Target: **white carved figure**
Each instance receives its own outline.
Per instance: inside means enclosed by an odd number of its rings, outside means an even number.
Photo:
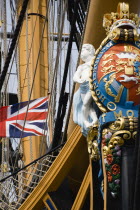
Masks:
[[[139,79],[135,77],[129,77],[126,75],[122,75],[119,77],[125,78],[122,80],[118,80],[121,82],[126,82],[135,81],[137,85]]]
[[[85,63],[79,66],[76,71],[73,78],[74,82],[80,83],[81,84],[77,92],[75,93],[74,98],[74,122],[80,125],[82,128],[85,127],[85,129],[91,126],[96,123],[97,123],[98,119],[95,111],[93,107],[93,99],[91,95],[91,93],[89,89],[89,74],[90,70],[91,62],[93,58],[95,51],[94,47],[90,44],[84,44],[81,51],[81,58]]]

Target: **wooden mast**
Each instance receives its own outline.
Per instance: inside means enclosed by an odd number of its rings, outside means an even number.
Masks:
[[[20,36],[19,43],[19,67],[20,71],[19,78],[19,91],[20,89],[19,95],[20,101],[28,101],[31,89],[33,84],[33,89],[31,99],[34,99],[48,95],[48,53],[47,30],[47,21],[45,24],[45,28],[41,47],[41,51],[39,52],[40,45],[42,33],[44,23],[47,9],[46,0],[30,0],[28,5],[27,14],[25,18]],[[23,153],[23,157],[25,165],[37,158],[45,152],[46,152],[46,144],[42,146],[41,137],[28,137],[22,139]],[[20,11],[22,4],[22,0],[20,0],[18,6],[18,11]],[[36,69],[35,80],[34,77],[34,73]],[[38,59],[38,64],[36,63]],[[40,152],[41,149],[41,154]]]

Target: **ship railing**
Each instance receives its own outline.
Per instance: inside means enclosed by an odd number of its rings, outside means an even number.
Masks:
[[[58,155],[62,148],[64,144],[61,144],[46,154],[35,160],[29,164],[25,166],[19,170],[11,174],[11,173],[6,177],[0,180],[0,209],[5,210],[13,210],[18,209],[25,200],[30,194],[33,190],[38,184],[55,159]],[[31,180],[30,182],[28,181]]]

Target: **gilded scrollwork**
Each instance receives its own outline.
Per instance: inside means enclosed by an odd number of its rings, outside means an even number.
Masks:
[[[100,160],[99,159],[100,157],[99,152],[97,139],[98,133],[98,125],[93,125],[95,126],[91,127],[89,131],[87,136],[88,152],[90,156],[90,158],[94,161]]]
[[[140,95],[140,85],[136,91],[136,95]]]
[[[132,133],[132,137],[135,141],[137,136],[137,131],[135,131]]]
[[[117,120],[109,125],[109,128],[113,130],[120,130],[124,128],[124,124],[125,122],[124,118],[118,118]]]
[[[100,46],[96,51],[92,61],[91,64],[91,66],[89,78],[89,84],[92,96],[94,100],[99,108],[103,113],[107,112],[107,110],[102,104],[99,98],[100,97],[97,97],[94,86],[93,87],[93,82],[92,75],[94,71],[94,65],[95,61],[97,58],[97,56],[102,49],[108,41],[109,39],[108,35],[102,42]]]
[[[108,127],[103,129],[102,134],[102,153],[106,170],[107,179],[108,181],[112,196],[116,197],[118,194],[120,189],[120,185],[121,175],[120,176],[121,170],[121,149],[123,145],[128,144],[134,144],[135,139],[137,134],[138,122],[136,118],[131,116],[127,116],[129,117],[122,117],[118,118],[115,122],[111,123]],[[132,122],[134,125],[132,130],[129,128],[132,126]]]
[[[117,12],[115,13],[111,12],[113,13],[108,14],[108,13],[104,15],[103,24],[103,26],[107,32],[108,35],[111,31],[113,33],[114,31],[114,37],[113,35],[114,39],[115,39],[115,38],[119,33],[119,32],[114,30],[113,32],[113,28],[116,28],[117,25],[119,29],[119,25],[121,25],[125,19],[126,23],[129,20],[131,23],[136,25],[137,27],[139,24],[140,20],[137,14],[131,13],[130,15],[129,10],[129,5],[126,3],[119,3],[118,5]],[[119,16],[119,21],[118,19]]]
[[[124,141],[122,137],[118,136],[117,137],[117,133],[116,136],[112,136],[112,138],[111,138],[109,143],[108,146],[109,148],[113,148],[118,145],[118,146],[122,146],[124,143]]]

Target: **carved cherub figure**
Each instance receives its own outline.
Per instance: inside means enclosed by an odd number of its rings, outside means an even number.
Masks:
[[[95,51],[94,47],[90,44],[84,44],[81,51],[81,58],[85,63],[81,65],[79,65],[76,72],[75,73],[73,78],[74,82],[80,83],[81,84],[77,92],[75,93],[74,98],[74,109],[78,109],[73,111],[77,114],[74,114],[74,122],[78,124],[82,127],[88,128],[89,127],[96,123],[97,123],[98,119],[95,111],[93,107],[93,99],[91,95],[91,93],[89,89],[89,74],[90,70],[91,62],[93,58]],[[77,113],[80,112],[81,112],[81,114]],[[78,118],[80,119],[75,119]],[[83,127],[82,125],[83,122]]]

